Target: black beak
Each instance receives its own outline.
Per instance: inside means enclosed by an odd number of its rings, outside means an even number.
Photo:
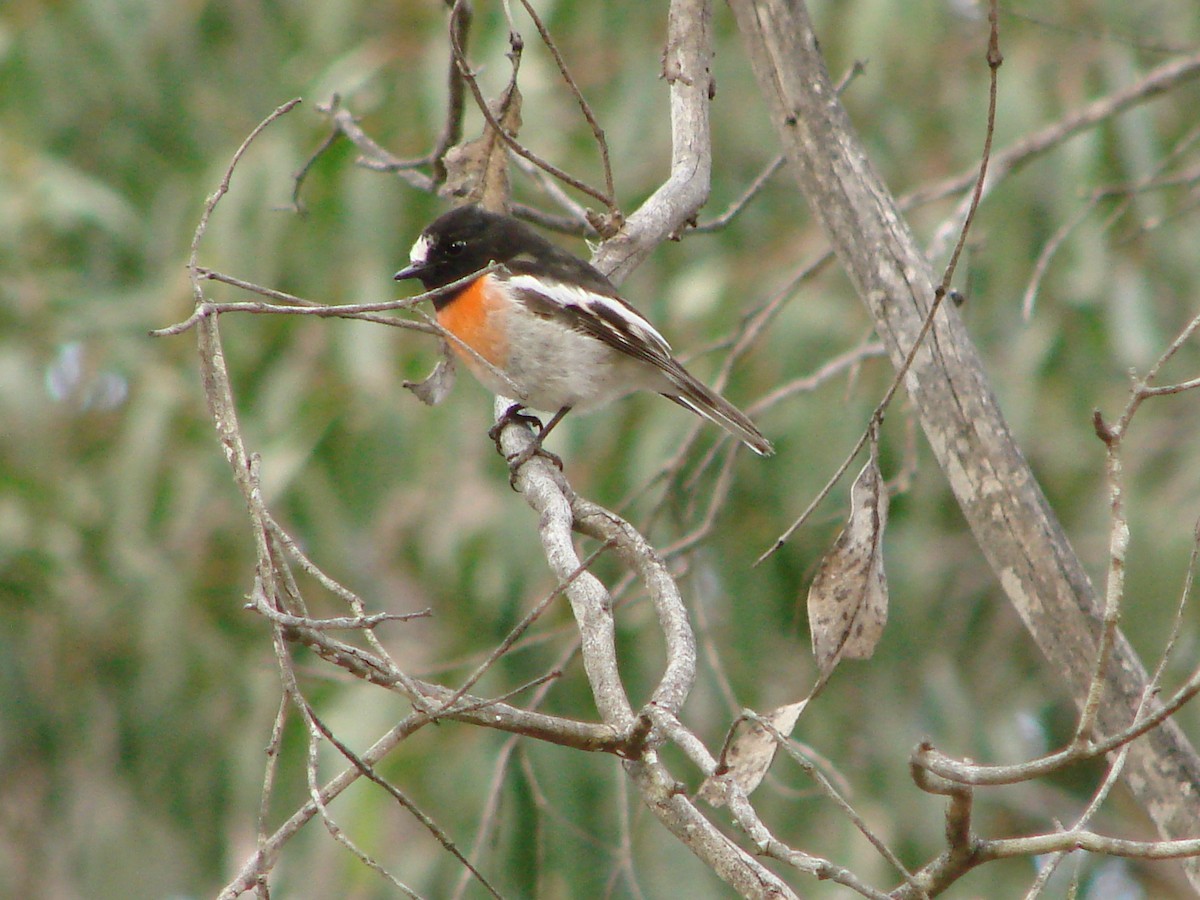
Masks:
[[[400,281],[418,277],[419,278],[424,268],[424,264],[414,263],[398,271],[394,276],[394,280]]]

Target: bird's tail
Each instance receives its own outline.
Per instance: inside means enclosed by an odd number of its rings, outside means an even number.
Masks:
[[[768,456],[774,453],[774,447],[745,414],[689,373],[676,362],[666,373],[674,386],[678,388],[678,393],[663,392],[663,396],[720,426],[760,456]]]

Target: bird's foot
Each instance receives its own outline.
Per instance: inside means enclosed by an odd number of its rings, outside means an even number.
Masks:
[[[503,453],[500,443],[500,435],[504,428],[511,423],[525,424],[541,433],[542,429],[542,421],[536,417],[523,412],[524,407],[520,404],[513,404],[507,408],[494,425],[488,430],[488,435],[496,445],[498,453]]]
[[[542,422],[536,417],[523,412],[524,407],[519,404],[514,404],[508,408],[488,433],[496,445],[498,453],[504,454],[500,442],[500,436],[504,427],[511,423],[525,424],[538,431],[529,446],[515,453],[505,456],[510,473],[510,485],[516,490],[516,480],[520,467],[537,455],[547,459],[556,465],[559,470],[563,470],[563,461],[559,456],[543,448],[542,441],[549,429],[542,426]]]
[[[518,452],[506,457],[510,473],[510,485],[515,489],[518,472],[523,465],[537,455],[550,461],[562,472],[564,465],[562,459],[556,454],[543,448],[536,438],[529,446]]]

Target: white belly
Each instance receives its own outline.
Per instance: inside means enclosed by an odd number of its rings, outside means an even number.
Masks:
[[[534,409],[553,412],[565,406],[584,411],[598,407],[638,390],[666,390],[670,384],[656,368],[626,355],[587,335],[564,329],[560,323],[552,322],[523,310],[515,314],[520,318],[508,330],[508,374],[511,384],[491,373],[476,372],[487,387],[497,393],[508,396],[516,390],[520,396],[513,398]]]

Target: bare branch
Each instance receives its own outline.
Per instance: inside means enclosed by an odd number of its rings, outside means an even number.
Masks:
[[[1200,75],[1200,53],[1167,62],[1151,71],[1134,83],[1109,95],[1091,102],[1059,121],[1021,139],[992,156],[992,185],[1038,156],[1056,147],[1082,131],[1109,120],[1135,106],[1159,96]],[[977,170],[973,168],[945,180],[902,196],[898,203],[905,209],[925,204],[962,191],[973,183]]]
[[[452,50],[450,57],[447,75],[447,104],[446,115],[442,130],[431,154],[434,182],[439,185],[445,182],[447,175],[444,159],[446,152],[461,141],[465,106],[465,83]],[[473,13],[470,3],[465,0],[446,0],[446,4],[450,9],[448,28],[451,35],[451,45],[466,46],[468,40]]]
[[[588,570],[592,564],[611,544],[605,543],[590,554],[568,577],[566,581],[560,584],[529,611],[509,632],[501,642],[475,670],[443,705],[443,709],[449,709],[455,706],[466,693],[517,641],[551,604],[556,599],[565,591],[574,580]]]
[[[488,125],[509,147],[514,152],[565,183],[603,203],[610,209],[615,210],[615,199],[576,178],[533,152],[516,139],[498,120],[490,108],[467,61],[462,46],[457,42],[455,33],[451,32],[451,47],[460,72],[478,107]]]
[[[678,587],[663,561],[649,543],[628,523],[615,514],[575,495],[571,501],[571,509],[579,530],[612,545],[615,551],[630,568],[636,571],[650,593],[666,643],[667,663],[662,676],[651,697],[651,704],[674,715],[678,713],[693,686],[696,675],[696,653],[694,637]]]
[[[1174,88],[1200,74],[1200,53],[1159,66],[1132,85],[1090,103],[1063,119],[1019,140],[991,157],[991,175],[984,187],[984,197],[996,185],[1027,163],[1062,144],[1079,133],[1106,121],[1135,106]],[[977,169],[973,169],[901,196],[896,203],[899,209],[906,210],[955,194],[969,187],[975,180]],[[961,226],[964,210],[948,219],[931,240],[927,251],[930,258],[936,258],[943,253],[946,242]]]
[[[581,566],[571,538],[574,521],[568,498],[569,488],[556,468],[542,457],[534,456],[520,468],[515,477],[515,485],[539,516],[539,529],[547,561],[561,582],[566,583],[566,594],[583,638],[582,648],[585,671],[603,721],[623,735],[633,725],[634,715],[618,671],[610,598],[602,583],[588,571],[570,578]],[[510,423],[500,431],[498,446],[506,456],[522,451],[533,441],[533,435],[527,426]],[[506,398],[496,398],[496,419],[500,422],[512,403]]]
[[[600,155],[604,174],[606,195],[610,198],[615,198],[615,191],[608,145],[605,135],[592,110],[572,76],[558,48],[546,27],[529,0],[521,0],[523,6],[535,25],[543,42],[552,55],[562,77],[567,84],[592,132]],[[610,211],[616,210],[610,203]]]
[[[1171,633],[1134,719],[1140,719],[1155,699],[1165,670],[1183,627],[1184,617],[1195,576],[1197,560],[1200,555],[1200,535],[1196,535],[1197,539],[1193,543],[1183,587]],[[1128,743],[1116,753],[1101,785],[1094,793],[1085,810],[1076,820],[1073,830],[1083,830],[1097,813],[1119,779],[1128,758]],[[1051,877],[1061,861],[1066,858],[1066,851],[1049,855],[1039,870],[1038,875],[1026,896],[1026,900],[1034,900]]]
[[[333,122],[335,129],[351,141],[361,154],[356,164],[375,171],[395,173],[413,187],[424,192],[431,193],[436,186],[432,178],[414,170],[419,166],[427,164],[430,160],[426,157],[406,160],[393,155],[364,132],[350,111],[342,107],[340,99],[335,97],[328,104],[318,107],[318,111],[325,113]]]
[[[739,197],[735,198],[723,212],[711,220],[699,224],[685,232],[690,235],[716,232],[724,228],[760,193],[767,183],[783,166],[785,159],[783,155],[779,154],[771,160],[751,182]]]
[[[1010,432],[991,391],[980,360],[956,310],[943,304],[904,381],[932,446],[980,546],[1007,595],[1072,696],[1082,699],[1090,682],[1098,647],[1099,605],[1094,590]],[[795,178],[821,221],[860,296],[873,313],[877,330],[897,368],[903,365],[936,300],[932,271],[885,186],[881,184],[834,93],[802,0],[729,0]],[[1132,748],[1125,779],[1165,837],[1200,834],[1200,806],[1178,803],[1179,795],[1200,782],[1200,758],[1176,724],[1168,722]],[[1118,634],[1099,716],[1101,728],[1113,733],[1127,723],[1147,685],[1147,675],[1127,641]],[[1038,139],[1056,141],[1097,114],[1107,114],[1200,70],[1200,57],[1194,57],[1139,83],[1139,89],[1110,99]],[[1004,172],[1000,161],[992,155],[992,181]]]
[[[226,885],[218,895],[218,900],[231,900],[254,887],[261,874],[271,871],[283,846],[317,813],[317,800],[311,799],[294,813],[266,840],[260,840],[257,850],[247,861],[234,879]],[[416,712],[406,717],[360,756],[368,764],[374,764],[385,757],[418,729],[428,723],[428,719]],[[328,804],[361,776],[361,772],[357,767],[351,766],[322,786],[319,792],[319,802]]]
[[[1096,740],[1086,745],[1072,744],[1062,750],[1034,760],[1012,765],[985,766],[956,760],[942,754],[926,744],[916,751],[921,765],[944,778],[964,784],[979,785],[1011,784],[1048,775],[1076,762],[1098,757],[1131,744],[1135,740],[1161,726],[1170,724],[1169,719],[1200,692],[1200,669],[1197,669],[1169,701],[1138,718],[1131,724],[1102,740]]]
[[[662,241],[681,232],[686,224],[692,222],[708,199],[711,181],[712,157],[709,121],[712,87],[712,45],[711,0],[672,0],[669,11],[667,44],[664,54],[664,76],[670,87],[672,158],[669,177],[626,221],[620,233],[603,244],[593,259],[595,265],[618,285]]]
[[[1074,830],[1028,837],[983,841],[977,851],[982,861],[1020,856],[1035,856],[1052,852],[1066,852],[1081,850],[1113,856],[1153,860],[1179,859],[1200,856],[1200,839],[1149,842],[1119,839],[1084,830]]]
[[[359,756],[342,741],[314,713],[313,720],[324,736],[363,775],[381,787],[418,821],[441,845],[463,865],[464,869],[472,875],[493,896],[498,898],[502,897],[493,886],[462,852],[446,832],[410,798],[378,773],[375,767]]]
[[[989,31],[987,58],[989,69],[989,97],[983,149],[977,178],[958,238],[946,267],[935,297],[935,303],[951,289],[954,274],[981,200],[988,170],[994,134],[998,87],[998,70],[1003,61],[999,43],[998,1],[991,0],[988,13]]]

